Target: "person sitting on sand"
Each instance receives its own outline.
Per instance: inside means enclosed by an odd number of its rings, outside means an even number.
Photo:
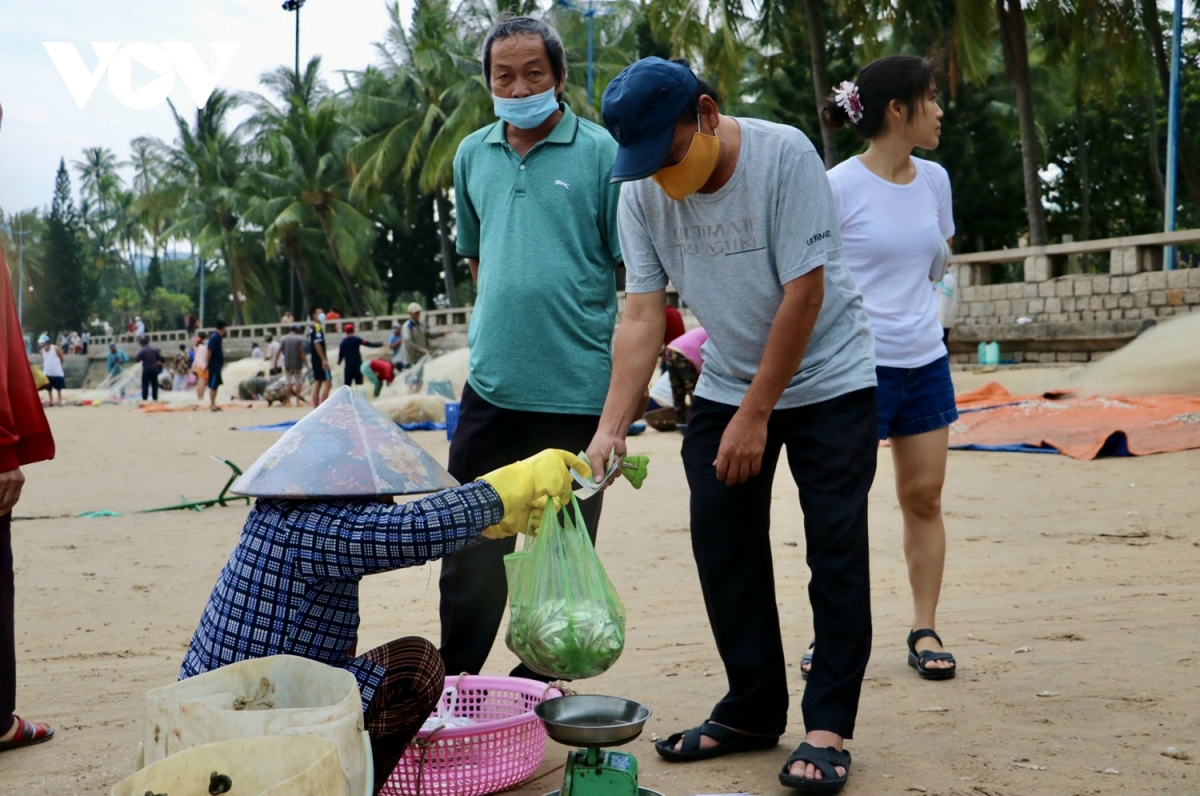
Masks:
[[[468,547],[482,536],[499,539],[525,530],[540,511],[535,502],[550,497],[568,501],[573,481],[568,468],[587,476],[591,469],[569,452],[549,449],[461,486],[399,427],[349,387],[343,387],[281,437],[232,487],[233,492],[259,498],[247,519],[238,544],[218,578],[182,665],[180,680],[243,660],[281,654],[297,655],[348,670],[357,677],[374,761],[375,789],[377,793],[442,694],[445,672],[439,651],[424,638],[399,638],[355,657],[359,619],[358,585],[362,576],[423,564]],[[436,493],[417,501],[394,506],[392,495]]]

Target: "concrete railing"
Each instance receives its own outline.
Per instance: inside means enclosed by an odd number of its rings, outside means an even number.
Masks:
[[[977,343],[994,340],[1001,344],[1003,358],[1021,362],[1086,362],[1125,344],[1148,326],[1166,318],[1200,309],[1200,268],[1163,271],[1163,246],[1200,243],[1200,228],[1191,230],[957,255],[950,260],[960,287],[960,301],[949,344],[952,361],[960,363],[974,362]],[[1023,282],[992,283],[992,268],[998,264],[1023,262]],[[1076,264],[1079,255],[1108,253],[1109,273],[1084,273]]]
[[[1086,254],[1109,253],[1109,275],[1116,276],[1163,270],[1163,247],[1200,243],[1200,228],[1166,233],[1159,233],[1008,249],[958,255],[951,258],[951,263],[960,266],[958,273],[960,286],[991,284],[992,266],[1020,262],[1024,265],[1023,282],[1044,282],[1060,276],[1070,275],[1070,265],[1073,257]]]
[[[336,335],[345,323],[354,323],[358,333],[389,334],[394,321],[404,323],[408,318],[407,313],[401,314],[348,318],[326,321],[323,326],[327,334]],[[237,343],[244,342],[247,350],[251,341],[261,344],[268,332],[278,338],[290,331],[290,324],[273,323],[231,326],[226,327],[226,343],[240,349]],[[422,311],[422,320],[431,331],[465,331],[472,312],[471,307]],[[106,355],[108,343],[115,341],[124,344],[136,342],[128,333],[110,335],[93,335],[90,340],[89,355]],[[152,344],[175,343],[189,343],[189,337],[186,330],[150,331],[146,333]],[[303,327],[312,322],[300,318],[299,322]],[[200,328],[211,330],[211,325]]]
[[[1000,341],[1004,358],[1032,362],[1086,361],[1119,347],[1159,319],[1200,309],[1200,268],[1163,271],[1163,247],[1200,243],[1200,228],[1174,232],[1092,240],[955,255],[950,266],[957,274],[960,293],[958,316],[950,336],[951,359],[957,363],[973,362],[976,343],[983,341]],[[430,330],[450,333],[445,342],[463,346],[472,307],[424,311],[423,318]],[[358,333],[374,338],[387,336],[393,322],[407,320],[406,313],[325,321],[329,349],[336,347],[342,323],[353,322]],[[286,335],[287,326],[276,323],[227,327],[226,351],[232,360],[248,354],[251,341],[261,344],[266,334]],[[104,358],[109,341],[116,340],[129,352],[137,348],[128,335],[92,336],[89,357]],[[1077,263],[1081,255],[1108,254],[1109,266],[1107,274],[1083,274]],[[1023,282],[993,283],[994,266],[1022,262]],[[185,330],[148,332],[152,342],[170,351],[164,344],[188,342]],[[674,287],[668,286],[668,304],[681,306]],[[697,322],[684,307],[685,324],[690,328]],[[626,297],[618,292],[618,321]]]

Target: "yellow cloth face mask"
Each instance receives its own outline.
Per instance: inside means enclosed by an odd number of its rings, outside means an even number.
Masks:
[[[720,136],[704,134],[698,129],[685,156],[679,163],[660,169],[650,176],[672,200],[680,201],[698,191],[709,180],[719,160],[720,144]]]

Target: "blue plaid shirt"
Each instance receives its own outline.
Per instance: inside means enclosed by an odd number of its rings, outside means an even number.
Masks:
[[[364,712],[384,676],[383,668],[363,658],[351,658],[359,623],[358,585],[362,576],[421,564],[453,553],[474,541],[483,529],[500,521],[505,513],[499,495],[486,482],[476,482],[405,504],[391,505],[354,500],[309,501],[260,498],[248,517],[239,543],[218,578],[181,667],[180,680],[239,661],[279,654],[298,655],[351,671],[359,682]]]

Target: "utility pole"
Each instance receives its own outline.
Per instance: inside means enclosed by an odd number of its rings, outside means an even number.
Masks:
[[[1164,219],[1164,232],[1175,232],[1176,224],[1178,154],[1180,130],[1180,71],[1183,6],[1182,0],[1175,0],[1172,36],[1172,48],[1170,74],[1167,144],[1167,154]],[[1175,270],[1177,253],[1175,246],[1166,246],[1164,252],[1164,270]]]
[[[24,296],[23,277],[23,248],[25,236],[31,234],[31,230],[24,228],[24,215],[18,215],[19,228],[14,230],[10,224],[2,228],[10,235],[16,238],[18,247],[18,284],[17,295],[19,324],[23,330],[23,300]]]
[[[199,298],[198,321],[199,327],[203,328],[204,324],[205,304],[205,264],[196,247],[195,242],[192,242],[192,251],[196,259],[199,266]]]

